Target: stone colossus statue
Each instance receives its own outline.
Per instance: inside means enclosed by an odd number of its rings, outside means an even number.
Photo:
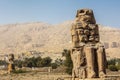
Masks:
[[[8,62],[8,73],[10,73],[15,70],[14,59],[14,54],[9,54],[8,57],[9,61]]]
[[[72,41],[73,48],[71,50],[71,56],[73,63],[73,69],[72,74],[73,78],[82,78],[80,79],[86,78],[90,78],[103,77],[106,73],[105,69],[106,67],[106,58],[104,46],[100,43],[99,29],[97,23],[96,25],[96,21],[94,17],[93,11],[90,9],[80,9],[82,10],[78,10],[77,13],[76,18],[73,24],[72,25],[71,31]]]

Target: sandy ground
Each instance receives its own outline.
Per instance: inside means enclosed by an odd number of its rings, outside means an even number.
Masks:
[[[10,74],[0,74],[0,80],[57,80],[59,78],[63,79],[66,78],[71,77],[71,76],[64,73],[55,73],[41,72],[34,71],[25,73],[14,74],[16,73],[12,74],[14,73]],[[120,80],[120,72],[108,72],[107,75],[109,76],[113,76],[111,78],[117,77],[119,79],[113,79],[116,80]],[[113,80],[112,78],[111,80]]]
[[[13,74],[6,74],[0,75],[0,80],[57,80],[58,78],[62,78],[71,77],[69,75],[60,73],[47,73],[41,72],[43,73],[39,72],[30,72],[28,73]]]

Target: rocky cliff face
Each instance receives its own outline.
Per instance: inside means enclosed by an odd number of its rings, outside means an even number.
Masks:
[[[45,52],[55,53],[60,52],[64,49],[69,49],[71,46],[70,25],[71,27],[72,21],[67,21],[65,22],[60,24],[54,25],[49,24],[40,22],[36,22],[28,23],[17,24],[1,25],[0,28],[0,54],[10,53],[14,53],[16,54],[28,51],[32,51],[34,50],[38,51]],[[107,50],[107,55],[113,57],[120,57],[120,39],[119,34],[120,36],[120,30],[118,29],[108,27],[100,26],[100,34],[101,42],[104,43]]]

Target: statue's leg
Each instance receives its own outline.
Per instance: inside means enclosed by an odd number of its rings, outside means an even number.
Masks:
[[[72,49],[71,52],[70,56],[71,55],[72,62],[75,63],[74,58],[74,53],[73,55],[74,49]],[[75,68],[73,63],[72,75],[72,80],[74,80],[75,76],[74,68]]]
[[[72,71],[72,80],[75,80],[75,72],[73,68]]]
[[[75,80],[76,76],[77,71],[76,73],[76,65],[77,67],[76,63],[77,65],[76,60],[76,56],[77,58],[76,54],[76,50],[74,48],[71,52],[71,58],[73,63],[72,76],[72,80]]]
[[[10,62],[8,65],[8,74],[10,74],[12,70],[12,64]]]
[[[88,76],[86,77],[90,78],[94,78],[95,77],[94,64],[94,47],[93,49],[90,45],[89,47],[85,47],[85,51],[84,49],[85,53],[87,62],[87,74]]]
[[[99,47],[97,51],[98,61],[99,74],[99,77],[104,77],[105,73],[105,68],[106,62],[104,56],[105,58],[104,53],[105,55],[104,48],[103,47]]]

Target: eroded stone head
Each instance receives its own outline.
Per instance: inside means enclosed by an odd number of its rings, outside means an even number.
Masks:
[[[9,57],[9,61],[13,61],[14,59],[14,54],[9,54],[8,59]]]
[[[83,22],[86,23],[95,24],[96,22],[94,17],[93,10],[89,9],[79,9],[81,10],[77,10],[76,19],[78,21],[79,21],[83,23]]]

